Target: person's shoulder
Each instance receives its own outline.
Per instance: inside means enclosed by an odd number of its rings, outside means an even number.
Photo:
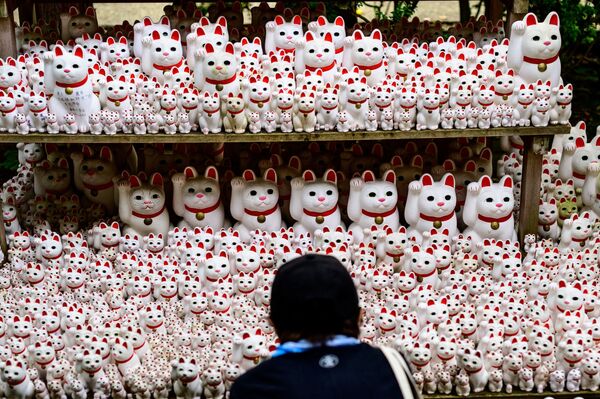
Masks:
[[[292,370],[282,364],[286,362],[285,356],[280,357],[267,360],[238,377],[231,389],[231,399],[247,399],[260,398],[264,399],[279,398],[279,393],[283,391],[283,381],[286,381],[285,376]]]

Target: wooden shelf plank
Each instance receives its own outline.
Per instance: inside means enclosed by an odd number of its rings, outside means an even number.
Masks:
[[[215,134],[194,133],[169,135],[163,133],[142,135],[126,134],[104,135],[78,134],[74,135],[64,134],[31,133],[26,135],[10,134],[0,134],[0,143],[15,143],[19,142],[32,143],[91,143],[96,144],[107,143],[214,143],[295,142],[326,141],[366,141],[458,138],[463,137],[471,138],[476,137],[497,137],[517,135],[524,136],[549,136],[569,133],[570,127],[561,125],[541,128],[527,127],[476,129],[446,129],[415,131],[377,131],[371,132],[361,131],[344,133],[338,132],[294,133],[285,133],[277,132],[273,133]]]

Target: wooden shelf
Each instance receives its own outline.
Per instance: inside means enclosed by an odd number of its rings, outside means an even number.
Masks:
[[[562,125],[539,128],[527,127],[476,129],[444,129],[416,131],[376,131],[372,132],[362,131],[343,133],[339,132],[289,133],[273,132],[275,133],[211,134],[194,133],[169,135],[164,133],[139,135],[118,133],[114,135],[64,134],[31,133],[26,135],[0,133],[0,143],[15,143],[19,142],[32,143],[146,143],[221,143],[288,142],[332,141],[366,141],[459,138],[464,137],[497,137],[517,135],[522,136],[549,136],[569,133],[570,127]]]

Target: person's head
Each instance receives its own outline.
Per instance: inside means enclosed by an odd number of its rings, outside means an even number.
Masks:
[[[359,320],[360,312],[358,296],[351,277],[342,264],[335,257],[313,254],[309,254],[293,260],[284,265],[278,270],[272,286],[271,305],[271,312],[270,317],[281,342],[294,341],[304,339],[314,342],[322,342],[335,335],[341,334],[346,336],[359,337]]]

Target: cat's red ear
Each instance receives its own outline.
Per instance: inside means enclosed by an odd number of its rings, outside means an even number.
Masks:
[[[150,181],[153,186],[158,186],[162,187],[163,185],[163,178],[161,174],[159,173],[154,173],[151,177]]]
[[[430,186],[433,184],[433,180],[432,176],[428,174],[424,174],[421,179],[421,184],[424,186]]]
[[[264,178],[267,181],[269,181],[276,184],[277,182],[277,175],[274,169],[272,168],[270,168],[265,171]]]
[[[178,30],[176,29],[174,29],[171,34],[171,39],[176,41],[180,41],[180,34]]]
[[[299,15],[295,15],[292,19],[292,23],[295,25],[302,25],[302,20],[300,16]]]
[[[161,36],[160,35],[158,31],[154,30],[152,33],[152,39],[155,40],[159,40]]]
[[[371,34],[371,38],[377,40],[382,40],[382,36],[381,32],[377,29],[375,29]]]
[[[205,172],[205,177],[213,180],[218,181],[218,170],[213,166],[208,166]]]
[[[302,177],[305,181],[306,182],[313,182],[316,180],[316,176],[312,170],[307,170],[303,173]]]
[[[391,170],[386,171],[383,177],[383,180],[387,182],[395,184],[396,180],[396,175],[394,171],[395,170],[389,169]]]
[[[314,39],[314,37],[311,31],[307,31],[309,32],[306,32],[305,38],[306,42],[313,41]]]
[[[243,175],[243,179],[246,181],[254,181],[256,180],[256,176],[254,172],[252,170],[248,169],[244,171]]]
[[[275,24],[278,25],[283,25],[285,22],[284,18],[282,16],[278,15],[277,15],[274,20]]]
[[[332,34],[329,32],[327,32],[324,37],[324,39],[326,42],[330,42],[334,43],[333,42]]]
[[[538,22],[536,15],[532,13],[528,13],[525,17],[524,19],[527,26],[536,25]]]
[[[225,51],[228,53],[233,55],[234,53],[234,47],[232,43],[230,42],[228,42],[225,48]]]
[[[453,188],[455,187],[455,179],[453,175],[451,174],[447,174],[444,179],[444,184]]]
[[[548,15],[546,19],[550,25],[560,26],[559,16],[556,12],[553,11]]]
[[[328,169],[325,173],[324,180],[333,184],[337,185],[337,176],[336,172],[332,169]]]
[[[507,175],[503,179],[502,184],[504,187],[511,188],[513,187],[513,182],[511,177]]]
[[[169,26],[170,28],[170,21],[168,17],[166,16],[162,16],[159,22],[162,25]]]
[[[129,179],[131,188],[136,188],[141,186],[141,181],[138,176],[132,175],[131,175]]]
[[[490,177],[488,176],[483,176],[481,179],[481,184],[480,182],[481,187],[490,187],[492,183]]]
[[[369,170],[367,170],[363,172],[362,179],[366,182],[370,182],[375,181],[375,176],[373,172]]]

